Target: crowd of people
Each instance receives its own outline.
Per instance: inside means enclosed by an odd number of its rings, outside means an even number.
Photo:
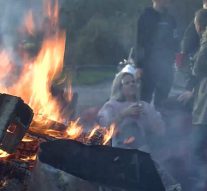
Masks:
[[[207,0],[203,0],[203,7],[195,13],[194,19],[187,28],[183,36],[182,43],[178,40],[175,20],[167,11],[172,2],[169,0],[152,0],[152,7],[146,8],[138,19],[136,59],[136,69],[123,69],[116,75],[112,85],[110,98],[99,111],[97,116],[97,120],[100,125],[106,127],[113,123],[117,125],[117,131],[112,140],[112,146],[128,149],[137,149],[151,153],[152,158],[158,165],[158,170],[165,186],[166,190],[182,190],[203,191],[207,190],[207,172],[206,174],[207,158],[207,56]],[[186,157],[189,164],[186,170],[187,184],[182,187],[182,181],[168,173],[169,169],[165,169],[162,163],[169,148],[166,144],[170,139],[166,141],[172,135],[173,129],[169,130],[169,126],[164,119],[163,111],[168,104],[178,105],[179,110],[183,109],[189,113],[191,121],[189,127],[188,136],[184,137],[188,145],[188,155]],[[174,63],[178,52],[181,59],[178,67],[186,67],[186,61],[189,56],[193,57],[193,64],[187,64],[190,71],[189,78],[185,91],[179,95],[173,98],[169,98],[169,93],[172,87],[174,72]],[[172,139],[171,145],[176,145],[178,150],[182,141],[176,141]],[[173,121],[174,128],[178,122]],[[192,106],[185,110],[188,104]],[[141,85],[141,88],[137,88],[137,84]],[[178,174],[181,169],[177,169]],[[177,138],[180,135],[176,134]],[[184,123],[181,125],[188,125]],[[166,138],[167,133],[169,137]],[[175,169],[179,167],[174,166]]]

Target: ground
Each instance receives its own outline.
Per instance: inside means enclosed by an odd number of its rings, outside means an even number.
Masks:
[[[113,80],[109,79],[105,81],[100,83],[88,86],[77,86],[73,88],[73,91],[78,93],[78,101],[77,110],[77,114],[79,114],[83,111],[91,107],[95,107],[103,105],[108,98],[109,98],[112,81]]]

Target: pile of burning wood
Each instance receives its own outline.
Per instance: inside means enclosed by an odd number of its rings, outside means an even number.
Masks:
[[[12,187],[17,187],[17,185],[23,187],[18,190],[25,190],[27,186],[28,180],[32,171],[35,166],[37,160],[37,156],[39,151],[39,147],[40,143],[53,140],[60,139],[72,139],[83,142],[84,144],[93,145],[98,145],[107,144],[110,140],[113,133],[113,128],[109,131],[99,127],[94,128],[91,132],[83,133],[82,126],[78,125],[78,120],[75,122],[70,122],[69,127],[60,123],[51,120],[45,119],[44,123],[39,123],[36,121],[31,122],[34,115],[32,109],[28,105],[24,103],[22,99],[18,97],[5,94],[0,94],[0,133],[0,148],[3,150],[0,150],[0,167],[1,171],[0,176],[0,190],[4,190],[6,189],[12,190],[11,186]]]

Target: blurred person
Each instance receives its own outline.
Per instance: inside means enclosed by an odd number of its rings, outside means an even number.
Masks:
[[[197,11],[194,18],[194,23],[195,29],[196,31],[198,36],[200,36],[201,40],[202,43],[198,49],[197,53],[195,53],[193,60],[194,64],[196,63],[199,56],[199,53],[203,48],[205,44],[205,33],[204,33],[206,29],[207,25],[207,19],[206,15],[207,9],[201,9]],[[192,98],[193,98],[193,92],[195,87],[198,83],[199,80],[197,76],[191,72],[191,75],[186,87],[186,91],[181,94],[178,98],[178,102],[179,101],[185,104]]]
[[[198,160],[199,164],[198,172],[199,174],[200,180],[204,180],[200,183],[198,181],[198,186],[195,188],[200,191],[200,190],[203,191],[207,189],[207,178],[206,174],[207,166],[207,130],[207,32],[206,28],[207,24],[207,10],[201,10],[199,11],[198,11],[195,17],[195,21],[196,31],[203,34],[202,37],[200,48],[195,58],[195,63],[193,69],[193,74],[195,77],[197,82],[194,89],[194,99],[193,112],[192,116],[193,116],[192,122],[195,127],[195,128],[193,136],[194,145],[193,143],[194,149],[194,153]]]
[[[176,22],[174,18],[168,13],[168,8],[171,4],[171,0],[152,0],[153,6],[145,9],[138,19],[137,40],[136,44],[137,48],[136,55],[136,59],[139,74],[142,74],[142,89],[141,96],[142,100],[151,103],[153,95],[154,92],[154,104],[156,108],[159,108],[164,100],[167,98],[171,88],[173,80],[173,65],[176,51],[178,43],[177,42],[177,37]]]
[[[191,55],[193,56],[199,48],[200,44],[201,35],[198,33],[197,32],[195,27],[194,20],[188,25],[188,26],[185,31],[184,34],[183,38],[181,42],[181,53],[185,55],[186,56]],[[203,0],[203,9],[207,9],[207,0]]]
[[[119,72],[116,76],[113,82],[111,90],[111,95],[109,100],[103,105],[98,114],[97,119],[99,124],[104,127],[107,127],[113,123],[116,123],[117,131],[115,135],[112,139],[112,146],[121,148],[130,149],[138,149],[149,153],[150,152],[154,160],[157,161],[161,158],[157,151],[160,149],[162,142],[161,140],[165,133],[165,127],[160,115],[151,105],[146,102],[139,100],[137,96],[138,92],[135,76],[131,73],[123,72]],[[176,184],[176,181],[164,170],[158,165],[158,170],[162,178],[164,184],[168,189],[166,190],[180,190],[181,188],[179,184]]]
[[[207,166],[207,126],[207,28],[206,30],[207,24],[207,9],[201,9],[196,12],[194,22],[197,33],[202,36],[200,47],[194,58],[194,64],[192,72],[192,76],[194,77],[193,85],[193,89],[188,96],[181,95],[178,99],[183,102],[183,101],[187,101],[191,97],[195,98],[194,99],[192,117],[192,123],[195,127],[193,131],[192,137],[193,151],[193,156],[195,160],[195,167],[196,171],[195,172],[198,179],[193,189],[196,190],[203,191],[207,189],[207,178],[206,174]]]
[[[194,20],[188,25],[188,26],[185,31],[184,34],[183,38],[181,42],[181,51],[178,55],[179,58],[177,62],[179,62],[177,65],[179,70],[179,66],[180,68],[187,67],[187,73],[185,72],[187,75],[187,79],[186,90],[179,98],[179,100],[183,102],[184,104],[189,103],[189,105],[193,105],[193,101],[192,97],[193,97],[192,91],[195,85],[196,81],[195,77],[196,76],[192,75],[192,66],[194,63],[192,58],[192,62],[189,61],[191,60],[187,59],[191,57],[193,58],[195,54],[198,50],[200,46],[200,41],[202,37],[202,30],[197,31],[196,28]],[[203,9],[207,9],[207,0],[203,0]],[[188,60],[187,62],[186,64],[186,60]],[[205,27],[206,26],[202,27],[205,28]]]

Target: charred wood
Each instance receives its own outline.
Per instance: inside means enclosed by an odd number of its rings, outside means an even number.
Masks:
[[[108,186],[117,188],[121,188],[129,190],[148,191],[165,191],[163,185],[149,154],[136,150],[130,150],[108,147],[110,146],[88,146],[72,140],[56,140],[58,141],[46,142],[41,144],[41,151],[39,155],[40,161],[78,177],[91,182],[97,183]]]
[[[33,117],[33,112],[31,108],[26,104],[24,103],[22,99],[18,97],[5,94],[0,94],[0,148],[10,153],[15,152],[16,148],[24,136],[26,132],[29,127]]]
[[[17,191],[15,190],[23,191],[27,190],[28,183],[31,175],[31,172],[25,168],[24,164],[23,163],[19,163],[16,161],[1,161],[0,164],[0,191]]]

